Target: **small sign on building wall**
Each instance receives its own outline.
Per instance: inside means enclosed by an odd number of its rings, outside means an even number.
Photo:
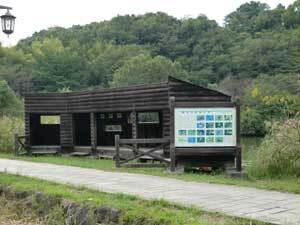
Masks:
[[[175,108],[175,147],[219,147],[236,146],[236,108],[233,107],[229,108]]]

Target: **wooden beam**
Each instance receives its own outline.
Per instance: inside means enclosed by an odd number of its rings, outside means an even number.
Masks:
[[[19,148],[20,146],[19,147],[19,142],[18,138],[19,140],[18,134],[16,134],[14,135],[15,147],[15,155],[18,155]]]
[[[115,152],[116,150],[115,159],[115,164],[118,169],[120,166],[120,144],[119,146],[120,137],[119,135],[115,135]]]
[[[171,160],[170,167],[170,171],[173,172],[175,171],[176,162],[175,147],[175,118],[174,113],[175,101],[175,97],[170,97],[169,101],[170,113],[170,156]]]
[[[206,108],[215,107],[234,107],[236,104],[233,102],[226,102],[222,101],[224,102],[177,102],[173,104],[177,107],[189,107],[193,108],[200,107]]]
[[[235,102],[236,108],[236,143],[237,147],[236,156],[236,169],[237,171],[241,171],[242,169],[242,154],[241,150],[240,135],[240,103],[239,99]]]
[[[132,111],[130,115],[132,124],[132,137],[133,139],[137,139],[138,135],[137,124],[137,113],[136,111]]]
[[[237,148],[238,147],[191,147],[179,147],[181,148],[176,148],[176,156],[195,156],[214,155],[228,155],[235,156]]]
[[[138,133],[137,118],[137,113],[135,110],[131,112],[130,117],[131,115],[132,129],[132,137],[133,139],[137,139],[138,137]],[[133,151],[136,156],[137,152],[138,147],[137,143],[134,143],[133,146],[134,147],[134,151]]]
[[[31,128],[30,113],[26,112],[25,115],[25,137],[26,135],[25,144],[28,146],[32,145],[31,144],[31,140],[30,142],[31,136]]]
[[[119,142],[121,144],[152,144],[150,143],[156,144],[169,143],[170,139],[168,138],[154,138],[150,139],[120,139]]]
[[[127,164],[123,164],[122,167],[129,168],[159,168],[163,167],[163,168],[167,166],[167,164],[161,163],[125,163]]]
[[[96,114],[94,113],[90,113],[90,123],[91,139],[91,143],[92,153],[93,155],[96,151],[97,145],[97,129]]]

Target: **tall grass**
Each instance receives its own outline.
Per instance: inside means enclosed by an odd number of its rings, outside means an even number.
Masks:
[[[255,155],[253,157],[253,166],[249,169],[250,175],[257,177],[267,177],[271,178],[292,177],[300,178],[300,119],[290,119],[280,124],[275,124],[272,126],[270,134],[266,136]]]
[[[14,134],[17,133],[21,135],[24,133],[24,125],[23,118],[19,117],[4,116],[0,116],[0,152],[12,152],[14,148]]]

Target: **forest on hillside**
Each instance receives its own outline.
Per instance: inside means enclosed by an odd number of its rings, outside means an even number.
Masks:
[[[277,120],[288,117],[294,117],[300,110],[300,0],[286,7],[280,4],[272,10],[266,3],[252,1],[244,4],[225,17],[223,27],[203,15],[196,18],[187,18],[179,19],[162,12],[133,15],[117,16],[108,21],[96,22],[82,26],[77,25],[70,28],[55,27],[41,31],[21,41],[14,47],[8,48],[0,47],[0,113],[17,112],[15,105],[20,109],[20,104],[15,104],[17,98],[28,91],[60,91],[81,90],[156,82],[163,80],[170,75],[193,83],[222,91],[242,100],[242,127],[245,135],[263,135],[266,130],[266,121]]]

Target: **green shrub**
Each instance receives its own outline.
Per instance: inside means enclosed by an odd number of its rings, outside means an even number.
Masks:
[[[17,133],[21,135],[24,131],[24,125],[23,118],[19,117],[0,116],[0,152],[12,152],[14,149],[14,134]]]
[[[258,150],[253,158],[253,164],[249,171],[252,176],[261,177],[272,177],[270,178],[279,177],[300,177],[300,118],[296,119],[290,119],[281,124],[279,123],[273,124],[270,134],[267,135],[258,149]]]
[[[258,112],[257,111],[257,110],[250,108],[247,107],[246,109],[241,112],[241,134],[244,136],[264,136],[266,132],[265,124],[263,116]]]

